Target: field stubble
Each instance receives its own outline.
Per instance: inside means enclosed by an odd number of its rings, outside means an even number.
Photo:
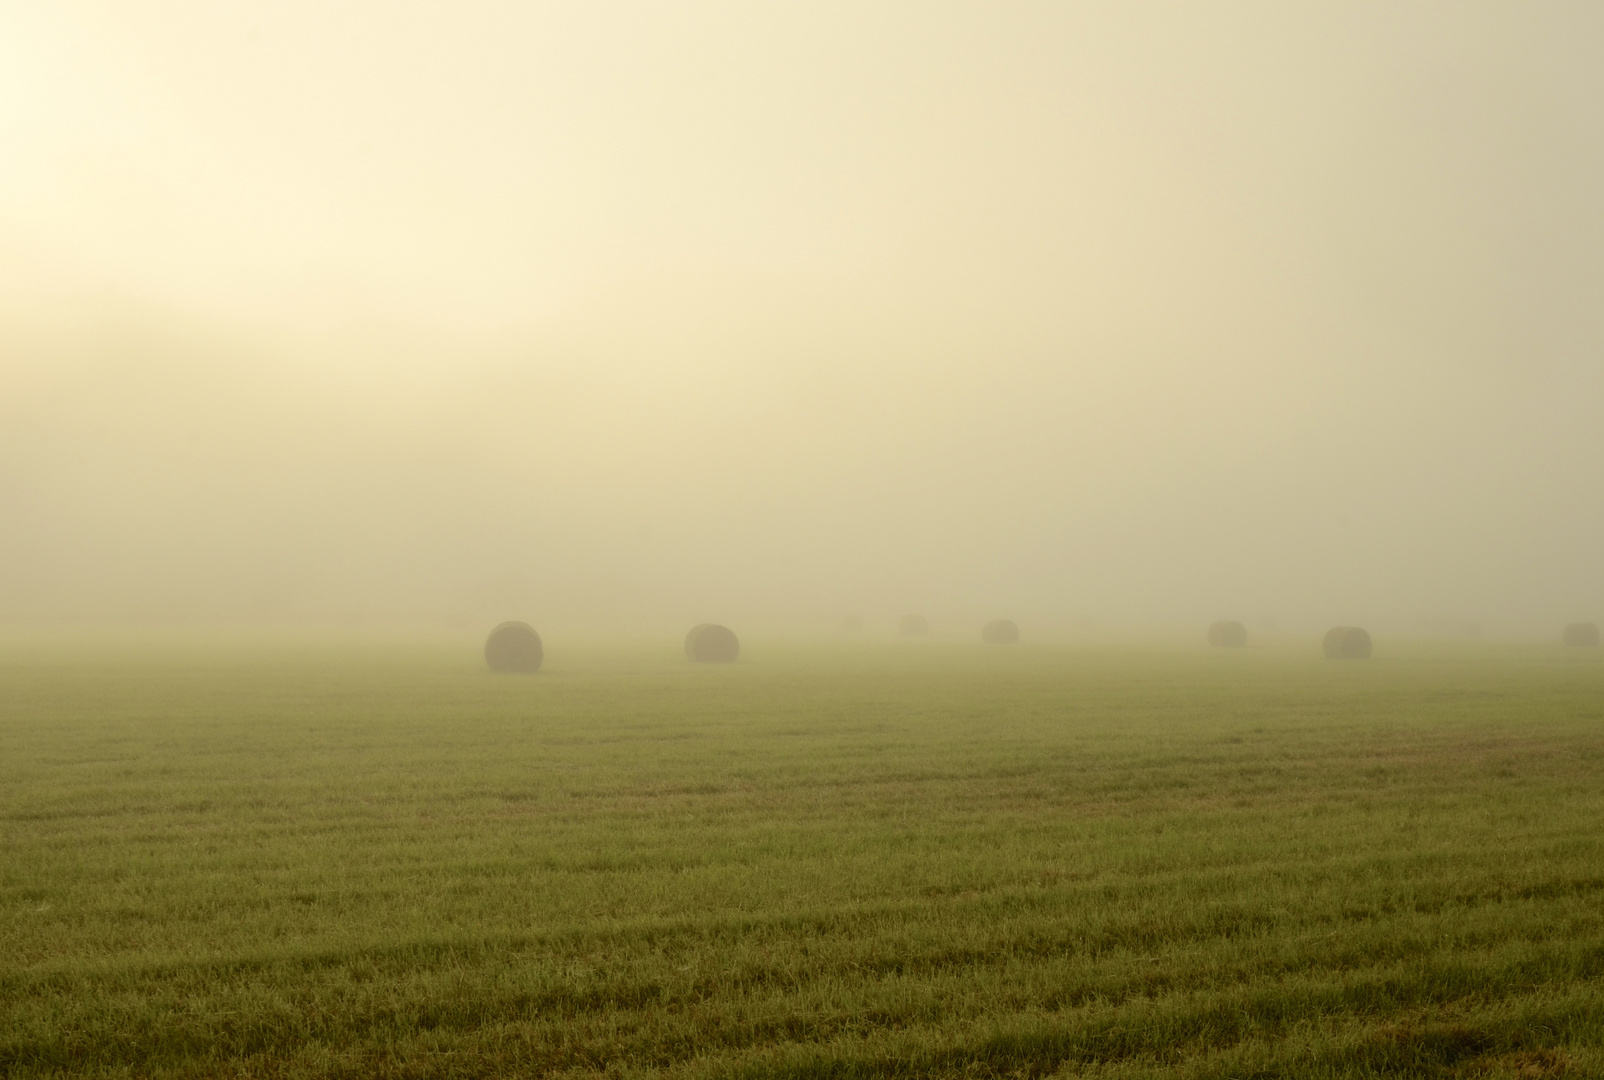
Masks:
[[[933,642],[835,647],[753,643],[737,666],[690,666],[670,647],[554,650],[537,677],[489,676],[472,648],[422,642],[60,648],[13,640],[0,646],[0,1065],[4,1075],[432,1077],[510,1075],[1276,1077],[1281,1076],[1604,1076],[1604,663],[1531,645],[1396,646],[1362,665],[1325,662],[1311,643],[1233,651],[1073,646],[989,650]]]

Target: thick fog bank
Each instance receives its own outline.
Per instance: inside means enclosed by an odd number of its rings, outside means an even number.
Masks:
[[[0,541],[0,612],[5,620],[475,622],[511,614],[594,627],[710,617],[831,624],[850,611],[887,623],[910,610],[953,624],[1004,614],[1039,625],[1088,628],[1241,618],[1251,626],[1380,621],[1424,633],[1539,632],[1570,618],[1595,617],[1601,599],[1604,472],[1592,406],[1604,392],[1592,371],[1554,372],[1538,387],[1463,378],[1451,396],[1436,382],[1358,364],[1339,374],[1311,362],[1269,402],[1255,390],[1262,368],[1218,358],[1203,381],[1135,357],[1118,378],[1016,346],[980,360],[932,351],[902,358],[837,339],[775,356],[747,343],[751,358],[687,374],[676,356],[578,354],[565,344],[465,344],[447,358],[406,354],[340,366],[326,351],[345,347],[134,321],[126,309],[107,322],[84,314],[27,345],[37,363],[8,365],[0,398],[4,536]]]
[[[1349,5],[1321,12],[1276,5],[817,5],[792,11],[629,5],[276,4],[271,10],[81,2],[8,6],[0,23],[0,623],[229,621],[631,627],[715,621],[831,626],[853,612],[882,627],[911,611],[951,627],[1007,616],[1027,628],[1358,624],[1445,635],[1553,634],[1570,619],[1604,619],[1604,108],[1604,10],[1578,5]]]

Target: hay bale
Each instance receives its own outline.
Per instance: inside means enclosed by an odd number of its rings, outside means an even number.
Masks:
[[[1213,647],[1236,648],[1246,647],[1247,641],[1247,631],[1245,625],[1238,621],[1220,620],[1210,624],[1207,633],[1208,644]]]
[[[928,621],[923,615],[909,614],[902,617],[899,623],[899,632],[904,636],[924,637],[929,635],[929,626]]]
[[[485,660],[492,671],[505,672],[533,673],[539,670],[543,661],[543,644],[537,632],[526,623],[519,621],[508,621],[497,625],[490,633],[484,645]]]
[[[993,620],[983,626],[981,636],[983,642],[989,644],[1013,644],[1019,641],[1019,628],[1012,620]]]
[[[691,661],[724,663],[737,661],[740,649],[736,635],[726,627],[718,624],[704,623],[693,627],[687,634],[685,640],[685,654]]]
[[[845,632],[860,632],[864,627],[864,621],[859,615],[851,614],[846,616],[841,620],[840,629]]]
[[[1598,647],[1600,643],[1600,631],[1597,624],[1590,622],[1576,622],[1566,626],[1563,632],[1563,643],[1569,647]]]
[[[1361,659],[1370,657],[1372,650],[1371,638],[1367,631],[1356,627],[1334,627],[1326,633],[1323,643],[1324,656],[1333,659]]]

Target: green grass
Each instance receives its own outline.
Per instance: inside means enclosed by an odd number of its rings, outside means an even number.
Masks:
[[[0,643],[0,1075],[448,1077],[516,1075],[1290,1077],[1604,1076],[1604,665],[1595,654],[1539,646],[1382,644],[1370,662],[1325,662],[1314,639],[1242,651],[1127,646],[749,645],[738,666],[690,666],[666,646],[569,649],[548,641],[548,668],[533,678],[484,673],[473,643],[347,641],[195,647],[14,639]]]

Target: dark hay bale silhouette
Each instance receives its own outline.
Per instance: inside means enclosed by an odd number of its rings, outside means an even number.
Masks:
[[[690,660],[700,662],[715,662],[724,663],[737,661],[740,649],[738,639],[731,630],[719,624],[705,623],[693,627],[687,634],[685,640],[685,653]]]
[[[1597,624],[1590,622],[1578,622],[1567,625],[1563,632],[1563,643],[1569,647],[1598,647],[1600,643],[1600,630]]]
[[[1371,637],[1366,630],[1354,627],[1336,627],[1329,630],[1324,637],[1323,646],[1324,654],[1327,658],[1338,659],[1357,659],[1370,658],[1372,651]]]
[[[989,644],[1013,644],[1019,641],[1019,628],[1012,620],[994,620],[984,625],[981,634],[982,642]]]
[[[484,657],[491,670],[498,672],[511,672],[532,673],[539,670],[543,661],[543,645],[538,633],[526,623],[519,621],[507,621],[496,626],[489,635],[484,646]]]
[[[909,614],[902,617],[899,623],[899,632],[904,636],[912,636],[921,637],[928,636],[929,632],[928,620],[924,616]]]
[[[845,632],[856,632],[861,631],[864,627],[864,622],[862,618],[855,614],[845,616],[841,621],[840,629]]]
[[[1228,620],[1220,620],[1211,624],[1207,633],[1208,644],[1213,647],[1238,648],[1246,647],[1247,642],[1247,631],[1245,625],[1240,622]]]

